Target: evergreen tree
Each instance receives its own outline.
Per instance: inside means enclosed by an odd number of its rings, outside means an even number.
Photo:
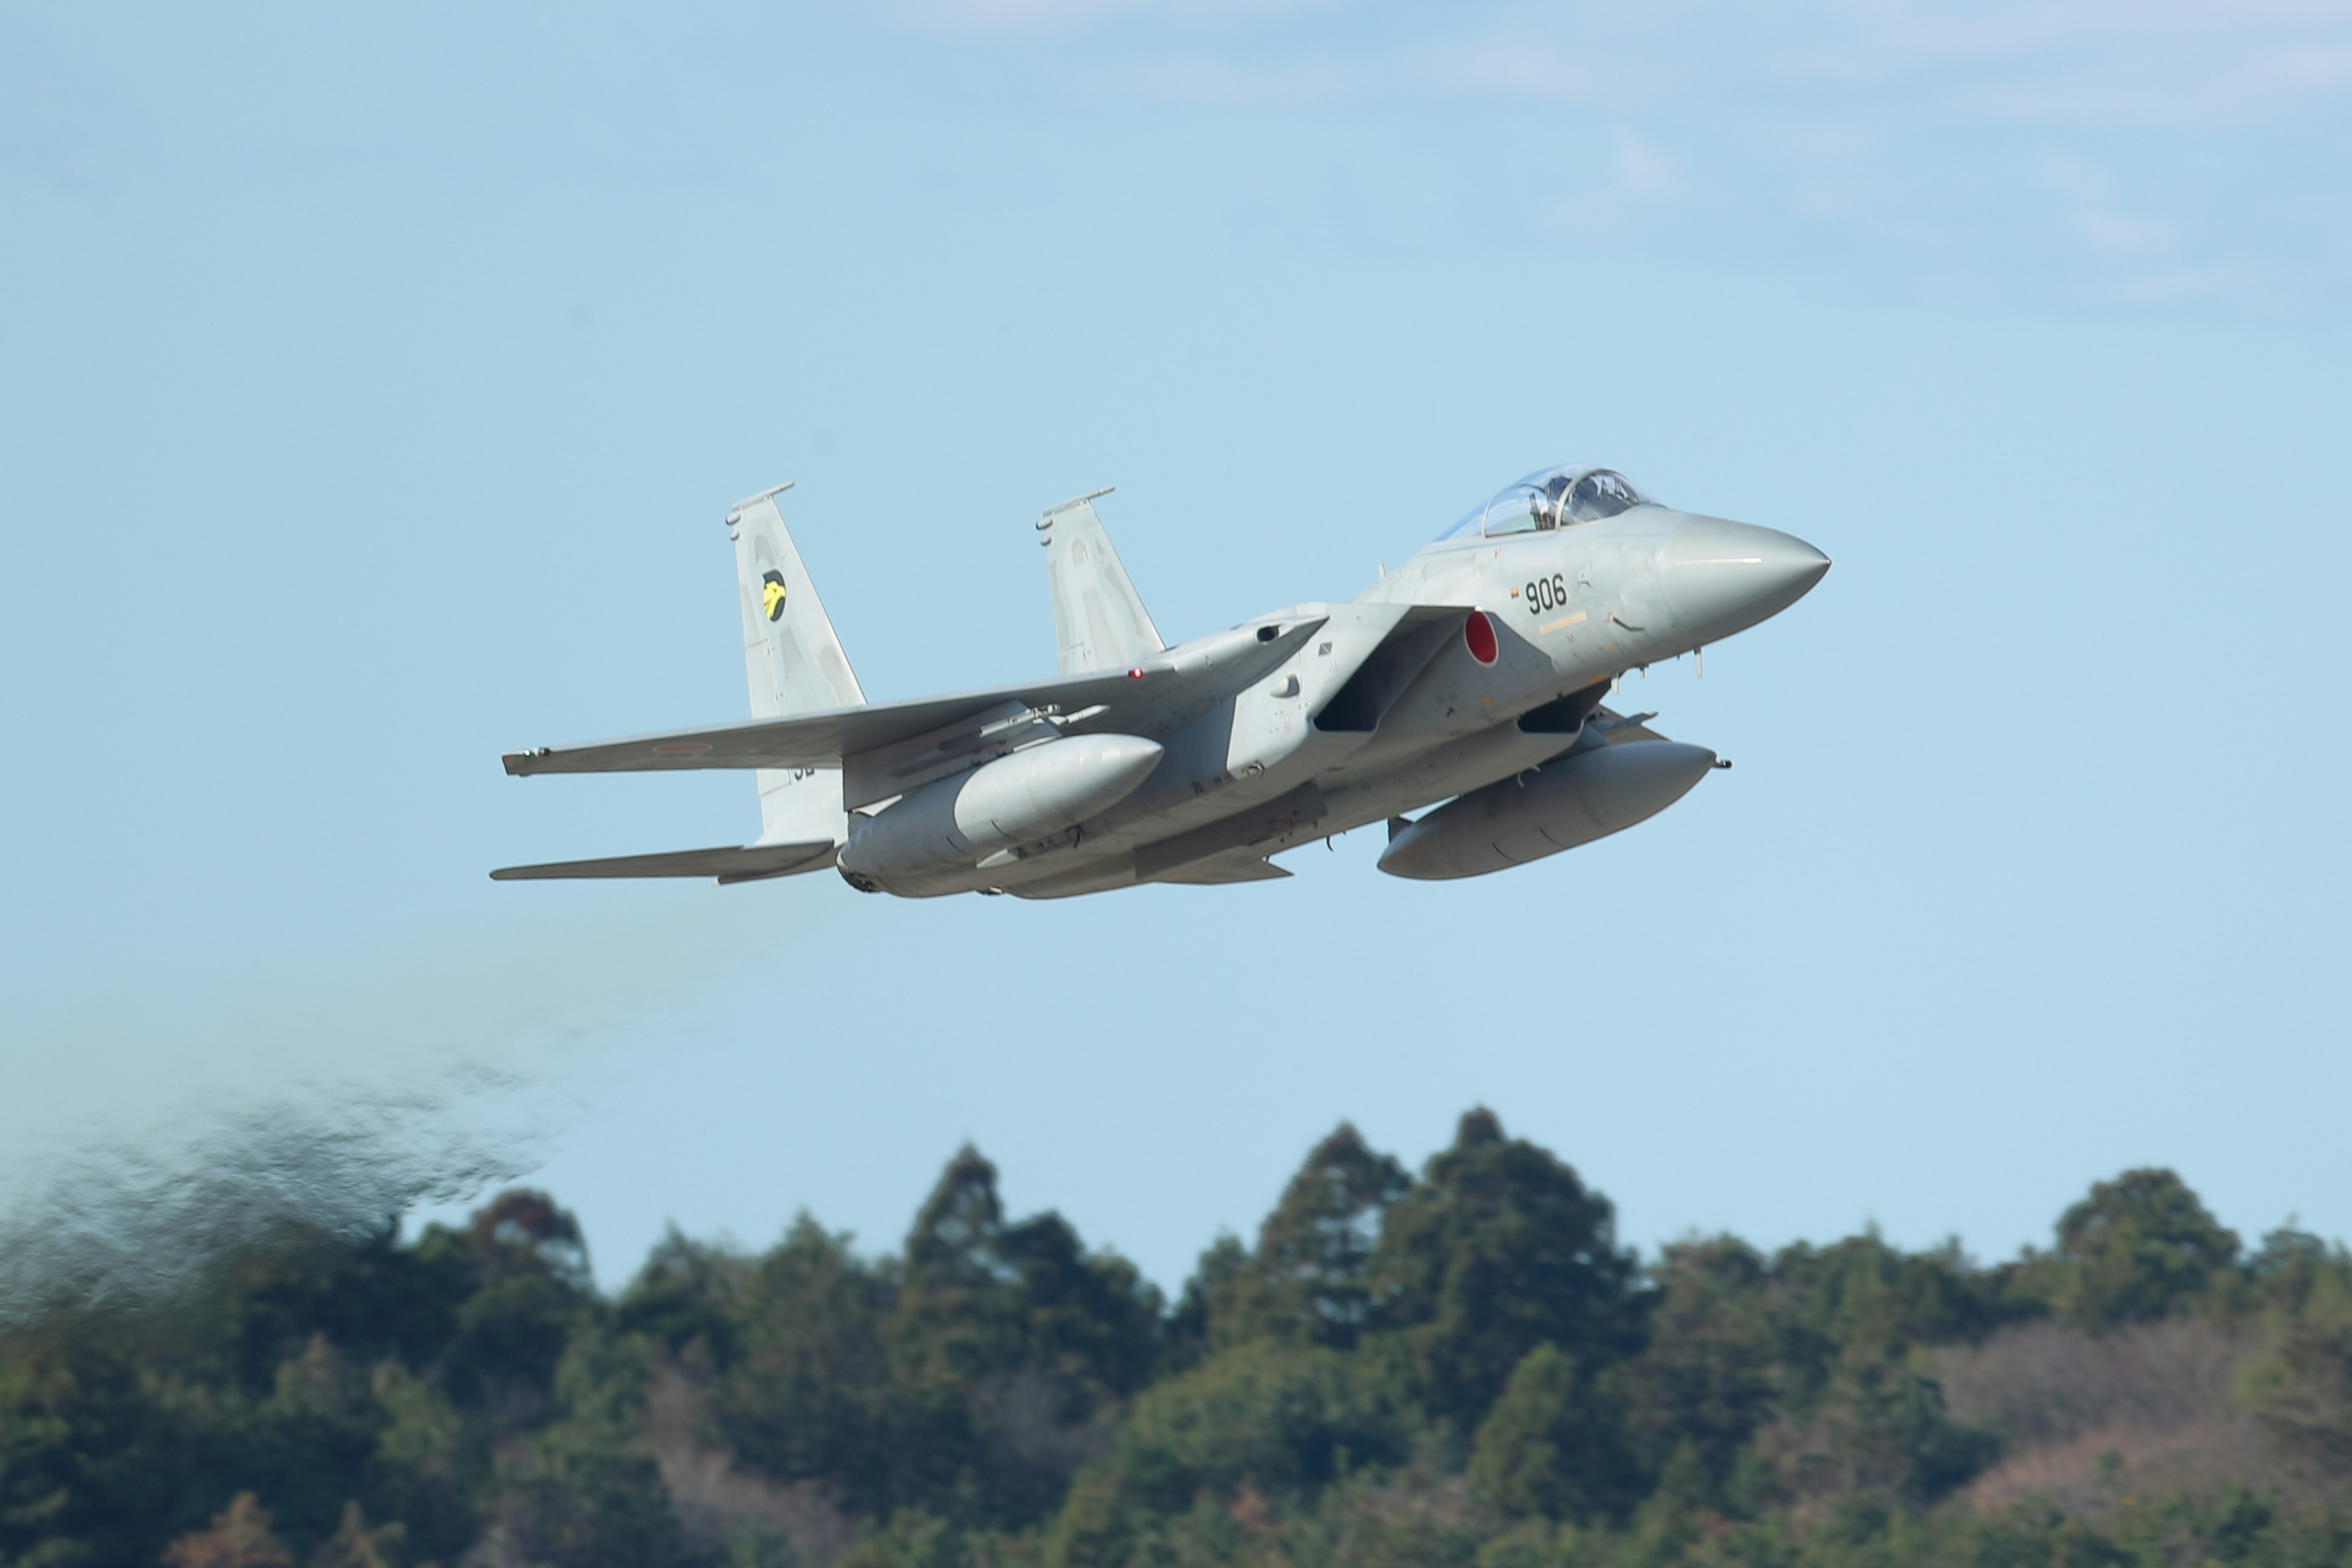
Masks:
[[[635,1568],[636,1564],[676,1562],[682,1554],[678,1526],[644,1432],[644,1409],[652,1370],[640,1342],[624,1341],[601,1329],[581,1331],[568,1347],[556,1379],[560,1416],[500,1457],[499,1511],[529,1560],[563,1568]]]
[[[617,1303],[614,1321],[623,1331],[651,1333],[676,1352],[698,1341],[714,1364],[724,1367],[736,1354],[737,1310],[749,1285],[751,1269],[748,1261],[735,1252],[689,1239],[670,1225]]]
[[[1353,1125],[1344,1121],[1313,1149],[1262,1227],[1257,1247],[1246,1267],[1230,1271],[1223,1289],[1211,1305],[1213,1339],[1223,1345],[1261,1337],[1348,1349],[1366,1331],[1374,1313],[1369,1270],[1389,1207],[1411,1189],[1410,1178],[1395,1158],[1369,1149]]]
[[[446,1385],[459,1403],[498,1406],[509,1420],[527,1424],[539,1418],[551,1406],[553,1377],[572,1331],[595,1307],[583,1238],[575,1217],[542,1193],[518,1188],[500,1194],[473,1215],[462,1234],[434,1226],[420,1239],[418,1252],[430,1268],[463,1270],[471,1289],[455,1312],[455,1334],[438,1360]]]
[[[858,1512],[887,1511],[900,1489],[898,1473],[917,1468],[899,1450],[907,1427],[886,1357],[882,1330],[893,1296],[888,1283],[851,1252],[848,1237],[828,1234],[803,1212],[780,1244],[758,1260],[733,1310],[739,1351],[712,1392],[713,1404],[723,1435],[751,1466],[781,1480],[817,1480]]]
[[[1738,1449],[1772,1413],[1783,1366],[1781,1331],[1774,1320],[1769,1270],[1755,1250],[1729,1237],[1669,1245],[1654,1274],[1661,1288],[1650,1321],[1649,1343],[1615,1377],[1628,1402],[1628,1429],[1653,1464],[1661,1464],[1678,1447],[1688,1447],[1717,1479],[1727,1475]]]
[[[1557,1520],[1585,1521],[1622,1510],[1634,1500],[1636,1479],[1622,1445],[1622,1414],[1582,1375],[1572,1358],[1548,1342],[1530,1351],[1515,1369],[1500,1398],[1477,1429],[1466,1474],[1472,1489],[1507,1516],[1515,1518],[1539,1515]]]
[[[1482,1107],[1462,1117],[1454,1144],[1428,1162],[1423,1183],[1390,1207],[1372,1264],[1372,1301],[1382,1321],[1402,1327],[1415,1353],[1422,1397],[1465,1433],[1473,1430],[1521,1359],[1538,1343],[1555,1343],[1585,1364],[1597,1367],[1625,1353],[1635,1331],[1631,1298],[1635,1277],[1634,1260],[1615,1243],[1612,1205],[1584,1185],[1572,1169],[1538,1146],[1506,1137],[1497,1118]]]
[[[905,1245],[902,1281],[891,1332],[912,1376],[935,1385],[959,1385],[1016,1361],[1020,1351],[1018,1272],[1003,1252],[1004,1221],[995,1167],[968,1143],[951,1159],[918,1215]]]
[[[2298,1315],[2287,1322],[2273,1351],[2249,1379],[2256,1419],[2285,1453],[2321,1474],[2352,1478],[2352,1289],[2339,1274],[2318,1281]]]
[[[2082,1327],[2099,1329],[2160,1317],[2207,1289],[2215,1275],[2233,1265],[2240,1248],[2239,1237],[2218,1224],[2191,1190],[2171,1170],[2142,1168],[2095,1185],[2087,1197],[2068,1209],[2059,1222],[2057,1258],[2061,1270],[2057,1306],[2063,1318]]]
[[[1610,1207],[1567,1167],[1475,1110],[1416,1184],[1344,1125],[1312,1152],[1251,1247],[1222,1237],[1171,1313],[1123,1258],[1091,1249],[1059,1215],[1007,1218],[991,1164],[968,1147],[950,1162],[899,1252],[870,1260],[805,1216],[757,1259],[668,1234],[617,1303],[595,1290],[577,1223],[541,1193],[503,1193],[464,1226],[339,1239],[287,1229],[222,1261],[185,1311],[0,1322],[0,1568],[164,1563],[174,1568],[372,1568],[529,1563],[541,1568],[782,1568],[790,1561],[911,1568],[1204,1568],[1238,1563],[1393,1568],[1879,1568],[1895,1563],[2352,1565],[2352,1259],[2312,1235],[2274,1231],[2251,1258],[2168,1172],[2130,1172],[2067,1211],[2057,1252],[1980,1269],[1951,1246],[1911,1255],[1872,1233],[1765,1258],[1728,1237],[1667,1247],[1644,1286],[1614,1242]],[[2052,1391],[2094,1406],[2217,1399],[2212,1372],[2231,1363],[2264,1448],[2227,1416],[2166,1427],[2166,1470],[2018,1415]],[[1957,1493],[1991,1456],[1991,1440],[1952,1421],[1941,1388],[2013,1444],[1992,1489],[2046,1479],[2052,1499],[1987,1514]],[[2161,1319],[2164,1330],[2103,1343],[2080,1331]],[[2074,1324],[2001,1333],[2012,1318],[2057,1310]]]

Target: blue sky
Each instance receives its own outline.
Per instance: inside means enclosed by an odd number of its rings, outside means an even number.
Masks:
[[[16,6],[0,17],[0,715],[16,741],[0,976],[12,1003],[0,1194],[36,1215],[72,1150],[220,1160],[226,1128],[330,1126],[400,1143],[404,1194],[526,1168],[582,1212],[605,1278],[624,1277],[664,1222],[764,1243],[799,1206],[886,1246],[962,1138],[998,1159],[1015,1208],[1055,1206],[1172,1288],[1219,1226],[1252,1227],[1307,1146],[1341,1117],[1416,1162],[1482,1100],[1611,1193],[1634,1241],[1727,1227],[1770,1245],[1877,1222],[1895,1239],[2011,1252],[2096,1177],[2174,1163],[2231,1225],[2352,1234],[2340,1157],[2346,1037],[2345,437],[2352,414],[2352,8],[2341,5],[1160,5],[1039,3],[320,12]],[[1507,477],[1561,459],[1610,461],[1671,502],[1799,532],[1838,565],[1782,619],[1627,687],[1660,724],[1738,763],[1650,825],[1534,868],[1453,887],[1382,879],[1365,833],[1293,855],[1286,884],[1139,891],[1062,905],[860,899],[829,877],[750,887],[493,887],[492,864],[738,841],[756,820],[746,779],[505,780],[499,750],[737,717],[744,704],[721,513],[735,497],[795,479],[790,519],[868,692],[887,698],[1020,676],[1052,658],[1035,514],[1091,488],[1162,630],[1181,637],[1300,598],[1349,596]]]

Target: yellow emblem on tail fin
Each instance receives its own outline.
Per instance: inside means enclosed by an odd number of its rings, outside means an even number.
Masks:
[[[778,620],[782,613],[787,595],[786,585],[781,573],[772,570],[763,574],[761,593],[763,606],[768,618],[772,622]]]

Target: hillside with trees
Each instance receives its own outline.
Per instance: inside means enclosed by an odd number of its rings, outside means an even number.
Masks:
[[[1731,1237],[1692,1237],[1644,1258],[1617,1241],[1612,1204],[1566,1163],[1478,1109],[1417,1175],[1343,1125],[1313,1149],[1253,1238],[1218,1237],[1173,1301],[1055,1214],[1008,1217],[990,1163],[969,1147],[951,1159],[898,1251],[865,1253],[804,1214],[757,1255],[669,1234],[616,1298],[595,1289],[577,1223],[544,1194],[509,1191],[458,1227],[352,1237],[290,1236],[223,1262],[200,1296],[167,1310],[67,1313],[0,1330],[0,1568],[166,1563],[174,1568],[631,1568],[643,1564],[904,1568],[1669,1568],[1673,1565],[2352,1564],[2352,1258],[2292,1228],[2245,1245],[2169,1171],[2127,1171],[2063,1210],[2051,1247],[1984,1267],[1954,1247],[1908,1253],[1871,1234],[1766,1254]]]

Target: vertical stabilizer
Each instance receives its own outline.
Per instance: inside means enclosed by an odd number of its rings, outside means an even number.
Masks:
[[[788,484],[741,502],[729,511],[726,521],[735,550],[751,716],[772,718],[863,705],[866,699],[778,509],[777,498]],[[846,839],[838,770],[833,769],[764,769],[755,772],[761,817],[761,844]]]
[[[1048,510],[1037,524],[1045,549],[1053,603],[1059,673],[1069,674],[1128,668],[1166,647],[1138,595],[1091,503],[1103,489]]]

